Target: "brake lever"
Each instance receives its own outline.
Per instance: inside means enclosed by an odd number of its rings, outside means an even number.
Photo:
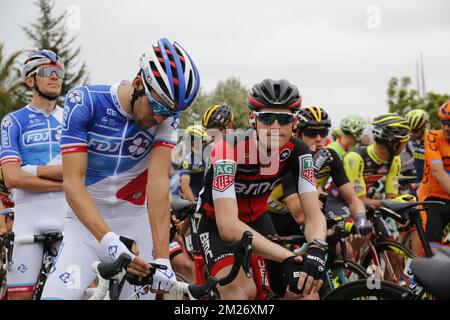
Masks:
[[[242,267],[248,279],[252,277],[251,261],[252,259],[252,247],[253,235],[250,231],[246,231],[243,236],[243,247],[244,251],[243,256]]]

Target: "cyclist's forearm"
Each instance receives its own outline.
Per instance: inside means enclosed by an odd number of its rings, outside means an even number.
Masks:
[[[284,201],[286,204],[292,216],[298,225],[299,224],[304,224],[305,220],[305,216],[298,194],[292,194],[285,198]]]
[[[72,210],[80,221],[96,238],[100,242],[105,234],[111,231],[111,228],[106,223],[94,203],[92,199],[88,193],[84,184],[82,181],[74,181],[66,179],[64,183],[66,199]]]
[[[351,184],[352,183],[347,183],[338,188],[338,189],[344,200],[348,205],[352,216],[359,213],[365,213],[365,208],[364,204],[356,194]]]
[[[54,180],[58,181],[62,181],[63,179],[62,166],[60,165],[49,165],[47,166],[38,166],[37,169],[37,176],[41,178]]]
[[[376,208],[379,208],[381,206],[381,202],[380,200],[367,198],[365,195],[359,197],[363,203],[364,205],[373,206]]]
[[[169,201],[169,179],[158,179],[150,178],[147,185],[148,208],[149,212],[149,217],[153,241],[154,253],[154,258],[169,258],[170,216]]]
[[[22,171],[21,173],[12,178],[5,179],[5,182],[8,188],[12,188],[25,190],[31,192],[44,192],[63,191],[63,185],[61,181],[57,181],[45,179],[33,175]]]
[[[305,234],[307,241],[311,242],[312,240],[317,239],[325,240],[327,230],[325,217],[320,209],[319,201],[317,192],[309,192],[307,193],[300,194],[300,198],[305,215]]]
[[[0,235],[1,235],[5,234],[7,229],[6,226],[6,221],[4,220],[6,220],[4,215],[0,215]]]
[[[325,240],[326,238],[326,232],[327,230],[325,217],[323,215],[319,209],[319,213],[313,215],[312,217],[306,218],[305,223],[305,236],[307,241],[310,242],[314,240],[314,239],[318,239]]]
[[[184,197],[185,198],[191,202],[194,202],[195,200],[192,190],[190,187],[190,180],[188,179],[183,179],[182,177],[181,184],[181,192]]]
[[[432,173],[433,175],[439,183],[450,196],[450,178],[447,173],[443,168],[443,167],[432,166]]]

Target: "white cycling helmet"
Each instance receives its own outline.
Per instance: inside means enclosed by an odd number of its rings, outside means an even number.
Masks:
[[[152,49],[142,55],[140,59],[141,76],[143,80],[144,86],[147,96],[150,95],[150,88],[154,90],[163,100],[167,106],[174,112],[179,112],[191,106],[194,102],[198,95],[200,87],[200,77],[197,69],[193,61],[185,50],[176,42],[171,43],[167,38],[163,38],[158,41],[157,46],[152,46]]]
[[[61,58],[57,54],[50,50],[42,49],[44,50],[35,51],[31,52],[28,56],[22,67],[21,73],[24,78],[35,73],[39,66],[46,65],[56,65],[60,67],[64,72],[64,64]]]

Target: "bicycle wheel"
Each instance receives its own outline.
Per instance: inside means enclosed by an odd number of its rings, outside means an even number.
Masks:
[[[410,250],[399,242],[390,240],[385,240],[379,242],[374,245],[380,265],[380,271],[384,280],[392,281],[399,284],[407,260],[417,258],[417,256]],[[369,251],[366,251],[361,259],[361,266],[366,270],[370,269],[371,266],[375,266],[374,256]]]
[[[358,280],[344,285],[331,292],[321,300],[413,300],[417,298],[410,290],[387,281],[380,281],[373,283],[369,280]]]
[[[367,279],[369,275],[367,273],[363,267],[356,263],[352,261],[347,261],[347,266],[343,259],[335,259],[331,264],[327,272],[327,277],[325,282],[320,291],[320,296],[323,297],[332,291],[341,286],[347,283],[358,280],[363,279]]]

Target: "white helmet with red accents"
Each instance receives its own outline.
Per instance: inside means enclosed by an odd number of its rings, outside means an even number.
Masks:
[[[60,67],[64,72],[64,64],[61,58],[57,54],[50,50],[44,49],[42,50],[30,52],[27,58],[22,67],[21,73],[24,78],[31,75],[37,71],[38,67],[44,65],[56,65]]]
[[[200,87],[200,77],[197,69],[193,61],[185,50],[176,42],[172,43],[166,38],[163,38],[158,41],[156,46],[152,46],[152,49],[142,55],[140,59],[141,76],[146,94],[150,96],[150,89],[153,89],[163,100],[165,105],[170,108],[173,112],[179,112],[191,106],[194,102],[198,95]]]

